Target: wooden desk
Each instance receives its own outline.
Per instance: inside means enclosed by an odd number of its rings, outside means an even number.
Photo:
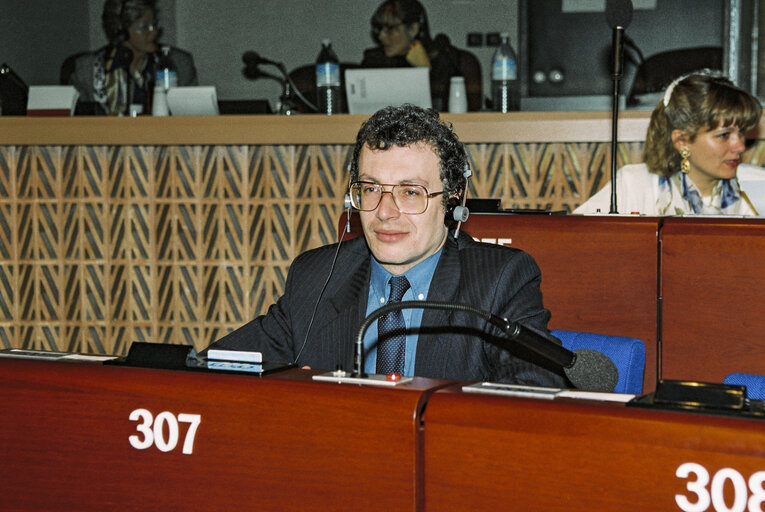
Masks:
[[[658,219],[642,217],[596,217],[535,215],[472,214],[463,229],[475,238],[492,243],[501,243],[524,250],[533,256],[542,271],[541,288],[545,305],[552,313],[548,328],[635,337],[643,341],[646,348],[645,391],[652,390],[656,379],[657,355],[657,245]]]
[[[734,504],[734,482],[737,487],[735,498],[745,500],[754,493],[748,489],[747,480],[755,473],[754,492],[763,497],[762,480],[765,476],[765,423],[759,420],[629,408],[621,404],[560,400],[547,400],[468,394],[455,387],[433,393],[425,413],[425,511],[495,511],[499,510],[550,511],[592,510],[603,511],[637,511],[680,510],[675,495],[683,495],[693,504],[700,498],[685,488],[697,480],[697,476],[676,476],[677,468],[705,469],[710,481],[698,492],[709,497],[713,486],[720,486],[725,492],[714,498],[712,510],[733,510],[719,505],[721,496],[729,508]],[[760,500],[753,510],[761,510]]]
[[[299,510],[421,510],[422,466],[420,414],[430,391],[446,382],[423,379],[392,389],[313,382],[310,371],[291,370],[262,377],[104,366],[93,364],[26,361],[0,357],[0,461],[0,493],[3,510]],[[135,449],[128,440],[133,436],[145,439],[139,428],[143,420],[129,417],[144,408],[155,420],[147,430],[162,433],[147,449]],[[182,413],[200,416],[190,455],[183,453],[191,423]],[[177,443],[171,443],[170,424],[178,426]]]
[[[726,375],[735,372],[765,374],[765,219],[679,219],[667,218],[661,232],[661,266],[662,322],[663,342],[661,351],[662,377],[669,379],[682,379],[721,382]]]

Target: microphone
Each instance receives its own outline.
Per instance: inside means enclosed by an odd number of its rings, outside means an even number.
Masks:
[[[318,112],[318,108],[309,100],[303,95],[290,76],[283,63],[271,60],[263,57],[255,51],[250,50],[244,52],[242,56],[242,61],[246,64],[243,72],[246,77],[252,79],[256,79],[260,77],[267,77],[279,81],[283,87],[282,99],[290,100],[292,90],[304,104],[313,111]],[[274,75],[263,71],[257,67],[261,64],[275,66],[279,71],[283,78]]]
[[[606,19],[608,24],[613,30],[612,48],[613,52],[613,57],[612,74],[613,78],[621,78],[623,71],[623,54],[624,44],[626,37],[624,30],[628,27],[632,20],[633,8],[631,0],[607,0],[606,9]]]
[[[611,167],[611,201],[609,213],[614,214],[618,213],[617,204],[616,179],[617,141],[618,141],[617,130],[619,102],[619,82],[623,73],[623,52],[625,35],[624,30],[631,23],[633,11],[632,0],[606,0],[606,21],[613,30],[612,45],[612,69],[613,91],[612,122]]]
[[[554,338],[520,324],[466,304],[431,301],[403,301],[388,304],[374,311],[362,322],[357,335],[354,348],[354,372],[357,377],[365,377],[363,369],[363,340],[366,330],[378,317],[395,310],[410,308],[437,309],[468,312],[477,315],[501,330],[508,340],[499,340],[502,348],[511,350],[513,343],[517,343],[539,355],[563,369],[570,382],[579,390],[612,392],[618,381],[618,370],[612,361],[602,353],[589,349],[579,349],[572,352],[559,344]]]
[[[256,52],[251,50],[245,52],[242,56],[243,62],[248,66],[256,66],[260,64],[266,64],[270,65],[279,66],[279,63],[265,58]]]

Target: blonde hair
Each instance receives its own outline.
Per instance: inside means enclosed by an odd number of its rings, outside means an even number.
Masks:
[[[679,170],[681,158],[674,146],[671,136],[673,130],[678,129],[683,130],[692,142],[701,130],[710,130],[722,126],[737,126],[744,134],[758,125],[761,114],[761,106],[758,100],[723,76],[717,76],[707,72],[700,72],[683,77],[673,82],[652,113],[647,132],[644,156],[644,161],[651,172],[666,176],[670,176]]]

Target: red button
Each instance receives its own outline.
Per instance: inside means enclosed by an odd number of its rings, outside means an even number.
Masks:
[[[397,381],[401,380],[401,375],[397,373],[391,373],[386,375],[386,379],[389,381]]]

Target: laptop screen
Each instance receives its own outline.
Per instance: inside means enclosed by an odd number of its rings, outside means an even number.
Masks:
[[[425,108],[432,108],[430,90],[429,69],[424,67],[413,67],[411,68],[366,68],[346,69],[345,74],[345,84],[349,114],[371,114],[384,107],[409,103]]]

